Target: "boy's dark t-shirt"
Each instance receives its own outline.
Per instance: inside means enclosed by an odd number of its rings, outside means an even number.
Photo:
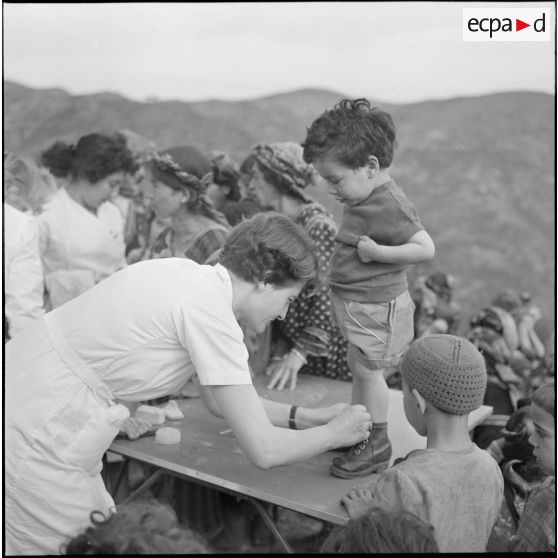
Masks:
[[[398,296],[407,289],[407,281],[404,264],[399,264],[375,262],[363,263],[360,259],[356,248],[361,235],[368,236],[379,244],[393,246],[404,244],[417,232],[424,229],[414,206],[394,181],[390,181],[375,188],[368,198],[356,205],[345,206],[340,230],[336,238],[336,245],[332,260],[330,284],[333,293],[346,300],[365,302],[387,302]]]

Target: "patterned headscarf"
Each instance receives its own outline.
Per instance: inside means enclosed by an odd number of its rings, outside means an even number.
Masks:
[[[310,203],[314,200],[302,191],[307,186],[315,182],[317,174],[311,165],[306,164],[303,159],[302,154],[303,150],[301,145],[293,142],[279,142],[281,143],[263,144],[259,144],[254,147],[251,153],[260,165],[282,178],[281,182],[288,190],[290,194]]]
[[[158,152],[150,159],[149,168],[154,178],[159,181],[178,191],[188,189],[191,195],[187,204],[194,212],[203,214],[218,223],[228,227],[228,223],[224,215],[215,208],[207,193],[208,187],[214,178],[211,164],[205,156],[192,146],[177,146]]]
[[[198,150],[191,146],[177,146],[155,153],[152,157],[149,164],[151,172],[156,179],[172,188],[176,190],[183,190],[185,187],[200,194],[204,194],[212,180],[212,168],[210,162]]]

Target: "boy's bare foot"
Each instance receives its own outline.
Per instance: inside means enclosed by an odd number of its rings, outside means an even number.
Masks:
[[[364,516],[373,505],[373,491],[369,488],[352,488],[347,495],[342,498],[341,503],[346,507],[349,518],[354,519]]]

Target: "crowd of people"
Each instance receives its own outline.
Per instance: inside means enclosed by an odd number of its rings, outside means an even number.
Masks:
[[[342,500],[351,521],[333,531],[321,547],[322,552],[484,552],[505,498],[515,515],[517,531],[508,548],[515,551],[555,550],[554,512],[555,334],[528,293],[505,288],[483,310],[464,309],[455,301],[456,278],[439,270],[407,283],[406,271],[410,265],[434,261],[435,244],[411,202],[389,174],[397,137],[392,117],[363,99],[345,99],[316,119],[307,130],[305,141],[256,144],[239,163],[219,149],[206,154],[190,144],[159,149],[127,132],[86,134],[72,144],[56,141],[36,159],[4,152],[4,328],[6,363],[6,535],[8,554],[211,553],[233,507],[228,496],[185,482],[175,484],[179,506],[174,510],[157,503],[115,506],[100,477],[102,457],[119,431],[135,439],[151,426],[131,417],[130,410],[142,402],[180,396],[183,385],[192,380],[210,411],[226,419],[250,462],[264,469],[300,461],[333,448],[345,448],[329,465],[332,476],[358,479],[377,473],[377,482],[352,489]],[[352,382],[352,401],[314,409],[281,404],[258,396],[251,381],[256,374],[266,374],[268,389],[296,389],[301,375],[308,374]],[[389,387],[402,390],[406,420],[428,444],[393,463],[388,428]],[[345,206],[340,223],[309,193],[309,185],[324,187]],[[468,415],[484,403],[495,408],[491,420],[469,433]]]

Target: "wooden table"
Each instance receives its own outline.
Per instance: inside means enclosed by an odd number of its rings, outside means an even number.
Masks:
[[[168,421],[164,424],[181,429],[181,443],[176,445],[163,445],[156,443],[154,437],[146,437],[136,440],[116,439],[109,450],[123,456],[158,467],[157,476],[167,473],[212,487],[251,500],[261,512],[261,501],[293,510],[334,524],[343,525],[350,519],[339,501],[354,486],[375,484],[378,475],[374,474],[356,479],[338,479],[329,473],[330,460],[339,452],[328,452],[302,462],[263,471],[250,463],[239,446],[232,432],[220,434],[229,428],[225,420],[212,416],[199,398],[177,400],[185,418],[181,421]],[[266,398],[309,407],[325,406],[338,402],[350,402],[351,383],[304,375],[300,375],[295,390],[266,390],[264,376],[256,376],[254,384],[259,394]],[[405,419],[402,402],[402,391],[390,390],[388,429],[393,448],[392,460],[406,455],[412,450],[426,447],[426,439],[418,435]],[[483,406],[470,415],[469,428],[473,428],[492,413],[492,407]],[[264,516],[276,536],[289,552],[288,545]],[[129,499],[145,488],[152,479],[148,479]]]

